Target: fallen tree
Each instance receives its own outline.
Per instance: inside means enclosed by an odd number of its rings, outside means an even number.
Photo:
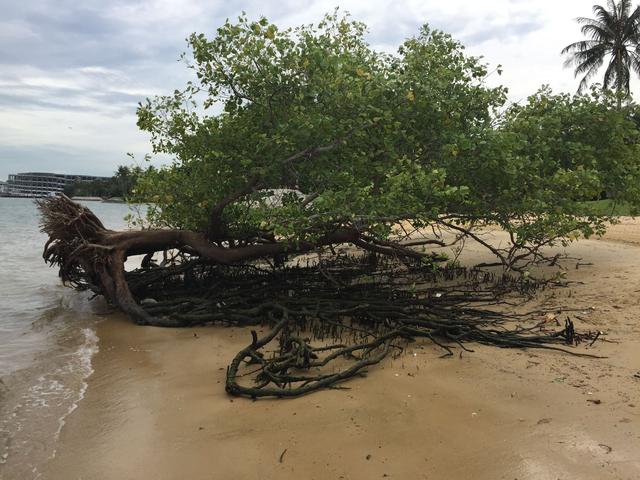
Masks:
[[[48,236],[44,259],[58,268],[63,282],[102,295],[140,325],[179,327],[216,323],[269,326],[271,330],[262,339],[254,332],[252,342],[232,360],[227,373],[227,392],[253,397],[298,395],[339,384],[400,349],[409,340],[425,337],[449,353],[471,341],[506,347],[566,349],[582,340],[570,321],[554,330],[534,318],[527,328],[509,322],[521,318],[499,307],[508,291],[524,293],[535,287],[529,269],[542,262],[557,264],[557,257],[548,257],[547,247],[604,231],[607,218],[594,215],[586,202],[606,190],[613,200],[640,205],[637,125],[633,122],[634,107],[615,108],[615,97],[604,93],[572,97],[541,90],[524,105],[503,110],[506,89],[486,87],[487,68],[448,35],[424,27],[417,37],[407,40],[394,56],[373,51],[364,40],[365,26],[333,14],[317,25],[281,31],[265,19],[224,24],[212,41],[199,34],[189,38],[197,80],[171,95],[149,99],[138,108],[138,126],[150,133],[154,152],[170,155],[174,163],[160,169],[149,168],[139,177],[133,200],[151,202],[145,219],[134,219],[142,229],[118,232],[107,229],[90,210],[62,196],[39,201],[43,230]],[[501,268],[497,275],[459,269],[455,260],[468,239],[485,246],[497,260],[484,265]],[[487,226],[499,226],[509,238],[499,246],[482,234]],[[127,272],[124,261],[133,256],[142,255],[141,267]],[[254,386],[241,383],[246,367],[253,367]]]
[[[517,277],[468,270],[458,267],[434,268],[415,255],[406,255],[406,246],[391,254],[365,249],[367,255],[339,254],[327,262],[306,258],[306,263],[277,267],[258,261],[268,255],[300,253],[347,242],[359,245],[357,232],[345,230],[321,237],[315,245],[274,244],[227,248],[211,245],[201,233],[179,230],[113,231],[106,229],[89,209],[62,196],[39,201],[43,231],[50,235],[44,251],[45,261],[58,266],[62,281],[80,290],[89,289],[120,308],[138,324],[168,327],[188,327],[219,323],[238,326],[264,325],[272,329],[261,339],[252,331],[252,342],[234,357],[227,370],[226,390],[231,394],[255,398],[265,396],[292,397],[335,386],[364,372],[366,368],[383,360],[389,353],[401,351],[407,342],[423,337],[438,345],[448,356],[453,354],[452,345],[471,352],[463,343],[474,342],[506,348],[541,348],[588,356],[562,347],[576,345],[586,339],[596,339],[597,332],[576,333],[568,317],[564,329],[552,328],[538,311],[521,315],[488,308],[508,304],[502,297],[509,293],[528,294],[537,289],[540,283]],[[146,255],[139,268],[126,272],[124,262],[131,255]],[[151,259],[157,251],[166,254],[162,267]],[[539,318],[527,327],[514,325],[512,321]],[[251,373],[254,384],[244,385],[238,381]],[[270,358],[262,350],[273,343],[277,344]]]

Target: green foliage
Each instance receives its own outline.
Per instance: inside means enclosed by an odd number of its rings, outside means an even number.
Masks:
[[[256,192],[248,203],[237,203],[226,210],[225,221],[235,236],[260,227],[293,237],[324,229],[326,224],[352,223],[356,220],[375,228],[376,218],[396,217],[433,218],[450,199],[461,200],[465,189],[446,185],[445,172],[437,168],[443,152],[451,152],[451,145],[489,125],[492,111],[504,102],[504,90],[486,88],[481,81],[487,70],[476,58],[464,56],[461,45],[443,33],[424,27],[419,36],[404,43],[396,57],[373,52],[364,40],[365,26],[334,14],[324,18],[320,24],[281,31],[263,19],[254,23],[242,16],[237,24],[226,23],[211,42],[202,35],[190,36],[196,82],[170,96],[151,99],[139,107],[139,127],[151,133],[154,150],[174,156],[174,165],[145,177],[137,187],[140,194],[153,199],[158,206],[150,213],[158,224],[183,228],[206,229],[209,208],[258,175],[262,189],[292,188],[318,197],[304,208],[299,199],[277,208],[267,207]],[[336,146],[331,151],[287,161],[294,153],[329,145]]]
[[[471,145],[469,152],[465,152],[466,162],[457,168],[453,165],[448,169],[450,178],[468,186],[470,192],[463,212],[468,219],[480,218],[496,223],[515,235],[516,240],[537,243],[557,237],[574,238],[579,234],[587,236],[603,232],[605,221],[610,220],[598,210],[590,208],[588,201],[599,198],[603,191],[613,200],[633,206],[640,205],[640,190],[637,185],[640,174],[639,130],[633,119],[635,106],[617,110],[615,95],[592,90],[590,95],[555,95],[547,88],[543,88],[523,105],[513,105],[503,114],[496,129],[486,131],[484,139]]]
[[[64,192],[68,197],[79,196],[88,196],[106,198],[111,198],[115,197],[124,198],[129,196],[132,192],[134,186],[142,172],[140,167],[119,166],[113,177],[105,179],[99,179],[88,182],[84,181],[76,182],[65,187]]]
[[[584,206],[586,211],[595,215],[616,217],[623,216],[632,216],[632,211],[629,205],[625,203],[616,202],[608,199],[603,200],[600,200],[585,202]]]
[[[294,241],[311,240],[339,226],[349,226],[384,239],[400,219],[422,228],[445,216],[465,226],[497,223],[510,232],[518,245],[537,244],[601,232],[604,220],[593,212],[584,217],[584,202],[598,197],[605,190],[611,198],[639,206],[638,137],[634,106],[616,110],[614,97],[596,92],[586,96],[555,95],[546,88],[529,98],[527,104],[504,109],[506,88],[490,88],[482,82],[488,71],[478,58],[466,55],[463,46],[446,34],[424,26],[416,37],[406,40],[394,56],[373,51],[365,41],[365,25],[334,13],[317,24],[282,30],[262,18],[254,23],[242,15],[236,23],[225,22],[212,40],[196,33],[188,39],[194,58],[186,60],[196,77],[182,90],[146,101],[138,107],[138,127],[150,133],[153,150],[173,157],[172,165],[144,173],[135,189],[140,198],[154,203],[147,214],[155,225],[206,231],[212,208],[256,180],[256,189],[230,203],[223,211],[223,222],[227,238],[245,240],[267,234]],[[301,192],[283,194],[275,206],[268,201],[279,188]]]

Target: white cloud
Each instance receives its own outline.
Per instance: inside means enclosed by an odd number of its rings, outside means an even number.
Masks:
[[[250,17],[266,16],[283,27],[315,22],[335,7],[337,1],[313,0],[303,3],[298,0],[248,0],[235,2],[203,0],[117,0],[106,2],[99,0],[35,0],[30,2],[5,2],[0,20],[0,179],[20,164],[31,169],[60,171],[81,167],[83,172],[107,174],[126,161],[125,152],[132,151],[141,157],[148,149],[144,135],[138,132],[135,125],[135,106],[144,97],[170,91],[183,85],[188,77],[188,71],[176,60],[185,47],[184,38],[194,30],[211,35],[226,18],[236,18],[244,9]],[[370,26],[369,40],[377,48],[393,52],[403,39],[416,33],[425,21],[450,33],[467,45],[469,53],[483,57],[492,66],[503,64],[504,75],[494,75],[487,81],[507,85],[511,101],[517,101],[532,93],[543,84],[550,84],[555,90],[574,91],[578,84],[570,70],[564,69],[560,51],[565,45],[580,38],[579,26],[572,20],[578,16],[590,16],[592,2],[583,0],[488,0],[481,2],[466,0],[342,0],[339,7]]]

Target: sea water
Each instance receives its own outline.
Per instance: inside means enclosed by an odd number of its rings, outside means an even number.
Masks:
[[[110,310],[100,299],[90,300],[89,293],[79,293],[62,285],[55,269],[45,265],[41,253],[47,237],[39,231],[39,215],[33,199],[0,197],[0,479],[41,479],[40,466],[55,454],[57,438],[64,427],[66,417],[71,414],[83,397],[87,386],[86,381],[92,370],[91,359],[98,350],[98,340],[95,333],[95,326]],[[125,216],[129,211],[127,205],[87,201],[86,205],[101,219],[107,228],[119,229],[126,228]]]

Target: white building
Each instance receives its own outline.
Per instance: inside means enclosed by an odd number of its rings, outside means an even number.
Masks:
[[[109,177],[104,177],[81,175],[71,175],[51,173],[31,172],[26,173],[10,174],[7,183],[7,193],[12,196],[31,197],[43,197],[63,192],[66,185],[78,182],[87,182],[99,179],[104,179]]]

